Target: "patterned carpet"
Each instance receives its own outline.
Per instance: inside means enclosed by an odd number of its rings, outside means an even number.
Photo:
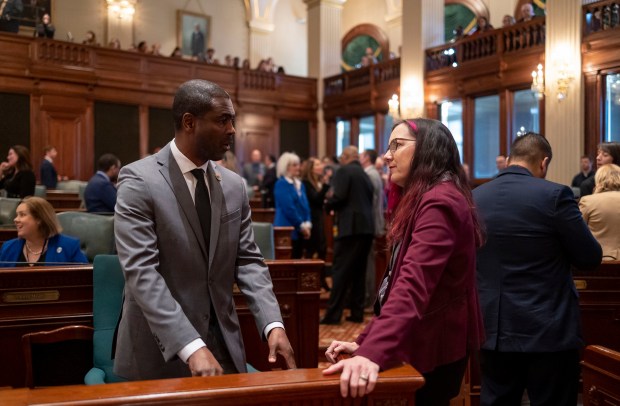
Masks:
[[[324,368],[330,365],[324,358],[325,351],[332,341],[336,340],[345,341],[354,341],[363,330],[366,325],[370,320],[372,316],[371,314],[365,314],[364,321],[363,323],[355,323],[344,321],[344,318],[350,314],[346,309],[343,318],[343,322],[339,325],[319,325],[319,368]],[[322,319],[325,310],[321,308],[320,315]]]

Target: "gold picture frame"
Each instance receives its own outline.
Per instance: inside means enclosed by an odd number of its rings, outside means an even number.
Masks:
[[[177,46],[181,48],[183,56],[191,57],[200,60],[204,57],[206,50],[210,45],[210,38],[211,17],[207,15],[184,11],[185,10],[177,10]],[[200,40],[200,35],[195,35],[197,23],[202,34],[202,42]],[[199,45],[202,43],[202,47]]]

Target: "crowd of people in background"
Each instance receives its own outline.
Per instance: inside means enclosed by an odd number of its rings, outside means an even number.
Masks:
[[[272,57],[261,59],[255,68],[251,67],[249,59],[242,59],[237,56],[225,55],[223,61],[215,55],[215,49],[206,46],[205,37],[200,24],[196,24],[191,36],[190,54],[184,55],[181,47],[177,46],[168,54],[163,52],[160,43],[154,43],[150,44],[145,40],[132,44],[124,49],[119,38],[111,38],[105,46],[114,49],[131,51],[149,55],[162,56],[168,56],[172,58],[186,59],[216,65],[224,66],[236,69],[251,70],[284,74],[284,67],[275,64]],[[44,12],[35,26],[34,36],[40,38],[54,39],[56,32],[49,13]],[[0,18],[0,31],[18,33],[19,27],[17,20],[9,21]],[[102,46],[93,30],[88,30],[81,44],[92,46]],[[21,13],[11,1],[3,10],[3,16],[12,13]],[[72,32],[68,32],[65,37],[69,42],[74,40]]]
[[[582,157],[573,185],[581,191],[545,180],[554,153],[544,136],[529,131],[512,142],[508,156],[496,156],[497,176],[473,189],[452,134],[440,121],[428,119],[401,120],[394,123],[385,154],[380,158],[376,150],[345,146],[340,157],[302,158],[294,152],[283,152],[278,159],[255,148],[241,167],[229,147],[235,134],[233,104],[227,92],[210,82],[198,80],[185,83],[174,98],[175,139],[154,156],[130,164],[121,171],[121,162],[114,154],[103,154],[84,194],[88,212],[115,212],[120,225],[117,242],[126,270],[144,253],[142,235],[150,235],[155,222],[185,230],[187,226],[174,209],[178,204],[197,209],[191,227],[199,224],[204,244],[191,249],[206,250],[205,255],[185,255],[189,269],[203,269],[208,256],[211,216],[204,216],[202,207],[220,211],[222,194],[235,200],[233,212],[249,211],[248,199],[257,194],[263,206],[275,208],[274,226],[292,226],[292,258],[326,259],[325,216],[334,214],[334,246],[330,287],[322,275],[322,286],[331,293],[321,324],[363,323],[365,312],[375,315],[355,342],[333,341],[325,355],[333,364],[325,374],[341,372],[341,395],[360,396],[373,391],[378,372],[408,361],[424,375],[426,385],[416,393],[416,405],[446,405],[458,392],[471,351],[481,349],[482,404],[517,404],[526,390],[533,404],[572,404],[577,396],[581,339],[578,301],[571,278],[571,268],[594,269],[604,260],[617,260],[620,249],[620,166],[620,142],[604,142],[598,146],[595,172],[588,156]],[[62,235],[52,207],[44,198],[33,197],[36,181],[28,148],[14,144],[0,167],[0,187],[7,196],[21,199],[14,222],[18,237],[3,244],[0,260],[25,266],[48,262],[87,262],[76,240]],[[392,255],[380,286],[368,264],[373,240],[385,234]],[[203,350],[190,344],[171,355],[188,363],[177,362],[182,376],[211,374],[200,359]],[[168,248],[161,258],[173,271],[181,248],[177,234],[157,230],[149,245]],[[238,225],[232,242],[239,236],[244,259],[253,258],[253,267],[265,270],[260,252]],[[52,184],[60,178],[54,166],[58,153],[53,146],[45,148],[40,178]],[[280,324],[271,327],[270,345],[281,348],[290,368],[295,366],[288,342]],[[201,89],[214,95],[210,111],[199,117],[185,111],[187,100],[197,103],[204,99]],[[117,368],[131,379],[159,378],[164,366],[144,376],[135,371],[126,352]],[[215,355],[224,371],[244,371],[241,352]],[[161,188],[160,167],[171,157],[162,167],[174,169],[176,189]],[[215,113],[224,112],[225,125],[196,126],[197,119],[215,122]],[[130,342],[134,325],[123,319],[121,339]],[[212,318],[201,318],[203,325],[226,315],[211,301]],[[214,254],[234,270],[235,255]],[[163,275],[150,265],[148,270],[135,270],[159,278]],[[150,356],[163,362],[153,342]],[[225,348],[222,337],[211,337],[220,348]],[[381,286],[373,299],[365,291]],[[143,292],[130,281],[131,294]],[[353,354],[352,358],[338,360],[341,353]],[[145,193],[144,186],[160,195]]]
[[[502,19],[502,29],[518,23],[530,21],[536,17],[535,11],[533,5],[530,3],[524,3],[520,9],[520,15],[516,16],[508,15],[504,15]],[[467,35],[476,35],[493,30],[495,28],[490,23],[487,17],[483,16],[479,16],[476,20],[476,24],[469,33],[465,33],[462,25],[457,26],[453,33],[454,35],[453,42],[460,39]]]

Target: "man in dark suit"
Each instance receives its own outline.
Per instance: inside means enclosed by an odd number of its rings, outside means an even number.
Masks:
[[[40,167],[40,181],[42,185],[46,186],[47,189],[55,189],[57,185],[58,179],[57,172],[53,164],[53,162],[57,155],[57,151],[55,147],[51,146],[47,146],[44,150],[45,155]]]
[[[263,207],[268,208],[274,207],[274,187],[277,180],[276,167],[276,160],[274,156],[270,154],[266,154],[264,159],[265,171],[261,187],[261,191],[263,198]]]
[[[592,161],[589,156],[585,155],[581,157],[580,164],[580,172],[576,175],[574,177],[571,183],[571,187],[579,188],[583,181],[593,176],[594,176],[595,172],[592,168]]]
[[[23,4],[22,0],[0,0],[0,32],[7,32],[18,33],[20,24],[19,23],[19,19],[23,11]]]
[[[117,190],[115,185],[121,166],[119,158],[112,154],[103,154],[98,161],[98,170],[89,181],[84,192],[84,200],[88,212],[113,213],[115,207],[117,195]]]
[[[347,289],[350,288],[350,300],[351,314],[346,320],[359,323],[363,321],[365,287],[365,278],[368,253],[371,247],[374,235],[373,212],[373,188],[372,183],[359,162],[359,154],[356,146],[348,146],[343,151],[340,162],[341,166],[332,181],[333,190],[326,203],[326,209],[336,211],[336,217],[337,233],[334,244],[334,256],[332,268],[333,284],[327,310],[320,324],[340,324]]]
[[[478,252],[477,262],[478,286],[487,339],[480,353],[482,378],[481,405],[520,405],[525,388],[533,405],[576,405],[579,374],[579,350],[583,345],[578,297],[571,275],[571,266],[580,269],[591,269],[601,263],[602,250],[583,220],[569,187],[544,180],[552,155],[551,147],[546,139],[539,134],[528,133],[513,142],[508,162],[509,166],[494,179],[474,190],[473,195],[487,233],[487,242]]]

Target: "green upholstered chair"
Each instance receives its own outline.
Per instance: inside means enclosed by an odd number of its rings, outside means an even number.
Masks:
[[[87,186],[87,182],[83,182],[83,184],[80,184],[78,187],[78,193],[80,200],[81,198],[81,203],[80,207],[84,209],[86,208],[84,197],[84,193]]]
[[[22,199],[12,198],[0,198],[0,225],[14,225],[14,220],[16,216],[16,209]]]
[[[67,192],[79,193],[79,189],[82,184],[84,188],[87,183],[86,181],[74,180],[69,180],[65,181],[61,181],[57,183],[56,190],[61,190]]]
[[[274,235],[273,224],[265,222],[253,222],[253,227],[254,237],[255,241],[259,248],[264,258],[270,260],[275,259],[275,250]]]
[[[115,254],[115,249],[113,216],[81,212],[68,211],[57,215],[59,221],[63,229],[63,234],[77,238],[79,238],[81,247],[89,262],[93,262],[96,255],[101,254]]]
[[[124,283],[124,278],[118,257],[114,255],[97,255],[94,260],[93,267],[93,323],[94,327],[93,342],[93,368],[84,376],[84,381],[87,385],[120,382],[125,380],[113,374],[112,345],[116,327],[120,314],[122,306]]]
[[[35,188],[34,196],[44,198],[46,198],[47,194],[47,189],[45,185],[36,185]]]
[[[85,375],[84,382],[88,385],[118,382],[125,380],[113,374],[114,361],[111,357],[113,341],[116,327],[121,313],[124,287],[124,278],[118,255],[96,255],[93,265],[93,323],[94,327],[93,344],[93,368]],[[249,364],[245,364],[249,372],[259,372]]]

